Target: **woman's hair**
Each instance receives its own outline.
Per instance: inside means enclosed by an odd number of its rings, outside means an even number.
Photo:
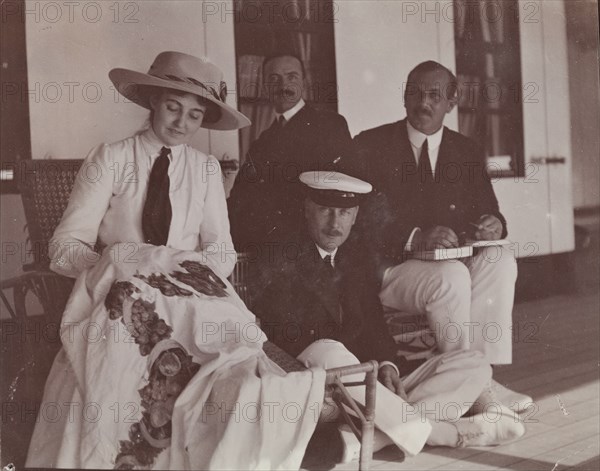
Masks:
[[[195,95],[199,104],[207,107],[203,118],[203,122],[213,123],[218,121],[221,117],[221,108],[212,102],[197,95]],[[162,87],[144,86],[138,89],[138,93],[146,97],[148,102],[149,102],[152,96],[160,96],[164,93],[168,92],[180,96],[187,94],[187,92]],[[147,124],[149,124],[143,128],[146,129],[152,124],[154,116],[154,111],[151,107]]]

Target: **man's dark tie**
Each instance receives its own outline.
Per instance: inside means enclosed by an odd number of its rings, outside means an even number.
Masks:
[[[280,115],[279,117],[275,119],[272,125],[272,129],[276,131],[280,130],[284,127],[287,122],[284,116]]]
[[[428,141],[426,138],[421,149],[421,153],[419,158],[418,173],[421,184],[426,184],[434,182],[433,174],[428,151]]]
[[[322,258],[331,274],[335,277],[336,271],[333,262],[333,257],[329,254]],[[342,304],[341,306],[341,301],[340,292],[337,295],[338,300],[337,311],[337,316],[336,320],[341,326],[344,318]],[[336,290],[338,289],[336,285]],[[337,286],[337,282],[336,283]]]
[[[172,217],[172,210],[169,195],[170,183],[168,173],[170,148],[163,147],[159,155],[152,168],[148,184],[147,194],[142,216],[142,227],[145,242],[156,245],[165,245],[167,241]]]

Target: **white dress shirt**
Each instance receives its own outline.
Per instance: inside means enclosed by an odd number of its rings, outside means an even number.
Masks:
[[[330,256],[331,258],[331,264],[334,268],[335,266],[335,256],[338,250],[338,246],[332,251],[330,252],[323,249],[317,244],[315,244],[316,247],[322,259],[324,260],[326,256]]]
[[[286,123],[290,121],[294,115],[295,116],[305,105],[305,102],[301,97],[300,100],[291,108],[283,113],[276,113],[276,120],[279,120],[279,117],[282,116],[284,117]]]
[[[435,134],[427,135],[415,129],[407,119],[407,124],[408,138],[410,142],[417,165],[418,165],[421,151],[426,138],[428,141],[428,152],[432,171],[434,176],[440,147],[444,130],[443,125]]]
[[[95,263],[99,257],[93,249],[97,242],[100,250],[118,243],[131,243],[131,249],[122,256],[133,255],[138,244],[143,244],[142,213],[146,197],[148,181],[152,167],[164,145],[151,129],[116,143],[99,145],[90,152],[77,175],[67,208],[50,242],[51,269],[63,275],[74,277]],[[231,273],[236,262],[236,255],[230,235],[227,208],[219,162],[214,158],[184,144],[171,147],[169,172],[172,216],[167,246],[182,250],[203,251],[220,270],[220,274],[226,277]]]

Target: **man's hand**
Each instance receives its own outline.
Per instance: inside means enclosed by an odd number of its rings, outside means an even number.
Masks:
[[[474,235],[477,240],[497,240],[501,238],[503,228],[500,220],[496,217],[492,215],[483,215],[477,222],[478,227]]]
[[[436,226],[428,230],[415,233],[412,243],[413,247],[413,250],[431,250],[439,248],[447,248],[458,247],[459,241],[458,237],[452,229],[444,226]]]
[[[379,369],[379,380],[385,387],[393,392],[407,402],[407,396],[405,391],[401,380],[398,375],[396,371],[391,365],[385,365]]]

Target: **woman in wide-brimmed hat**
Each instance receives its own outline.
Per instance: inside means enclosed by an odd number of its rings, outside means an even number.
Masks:
[[[147,74],[118,68],[108,74],[120,93],[150,111],[150,127],[130,138],[94,148],[79,171],[67,209],[50,243],[51,269],[77,280],[63,316],[62,347],[50,372],[26,464],[33,467],[203,469],[298,468],[315,423],[312,410],[291,421],[260,416],[261,404],[318,404],[323,394],[324,373],[310,371],[287,377],[266,357],[261,346],[266,337],[227,280],[237,259],[230,237],[224,190],[218,161],[187,145],[198,129],[233,130],[250,124],[249,120],[225,103],[226,87],[220,70],[208,61],[177,52],[159,53]],[[223,413],[221,409],[251,413],[247,422]],[[268,449],[263,445],[276,437],[278,446]]]
[[[147,74],[126,69],[112,69],[109,76],[119,92],[135,103],[150,110],[150,125],[147,130],[123,141],[97,146],[87,157],[78,176],[69,204],[50,244],[51,269],[67,276],[76,276],[98,260],[94,248],[98,243],[101,249],[119,242],[139,243],[143,242],[189,250],[202,250],[209,247],[219,261],[223,275],[228,276],[235,265],[235,253],[231,242],[224,193],[218,161],[189,146],[189,141],[200,127],[218,130],[234,130],[251,124],[246,117],[225,103],[226,87],[221,70],[209,61],[178,52],[163,52],[157,56]],[[227,256],[221,258],[221,252],[226,252]]]

